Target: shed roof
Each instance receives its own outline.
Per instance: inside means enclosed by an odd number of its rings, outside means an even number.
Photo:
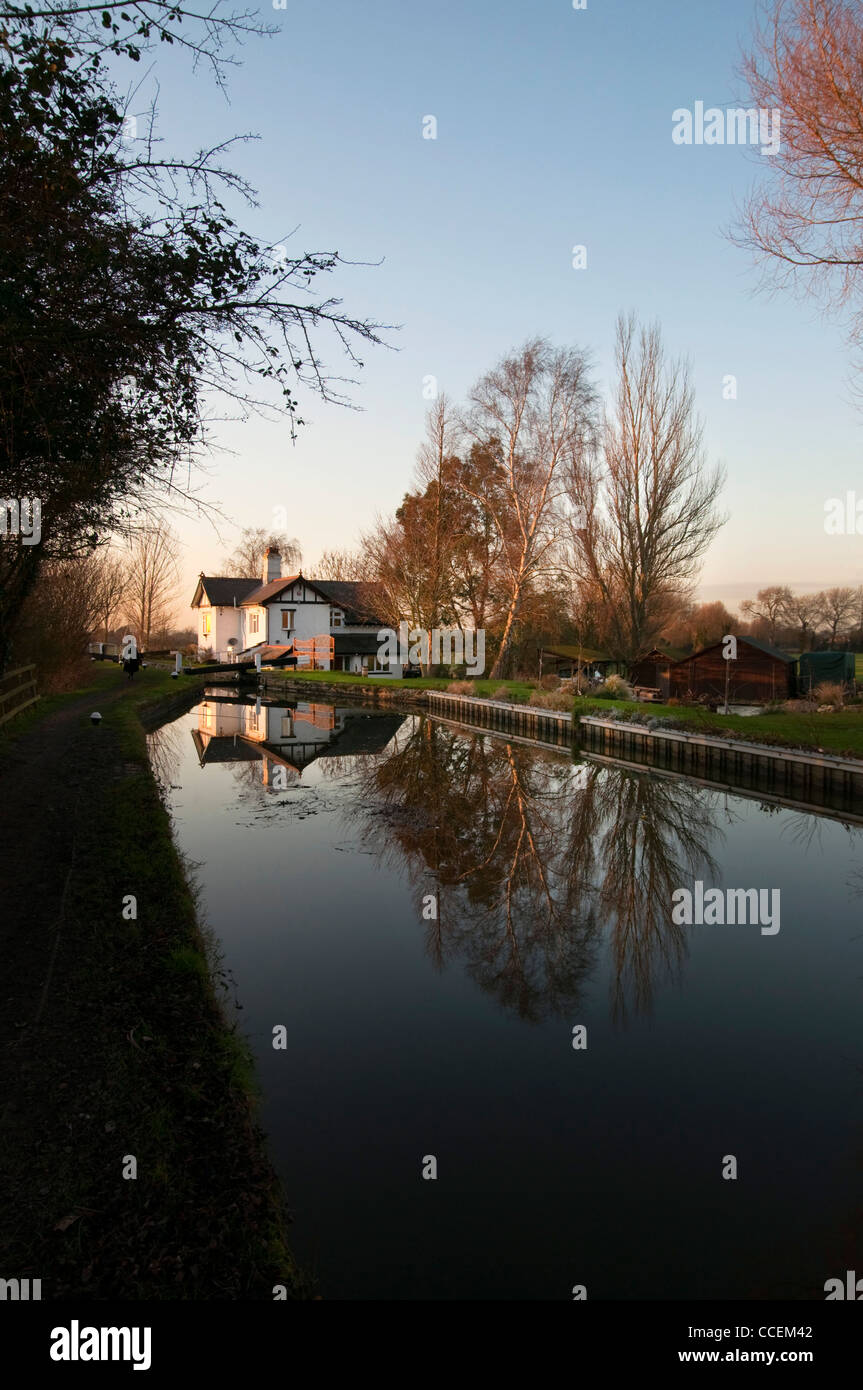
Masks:
[[[795,663],[795,658],[780,650],[770,644],[749,636],[737,636],[738,645],[743,644],[754,648],[777,660],[790,664]],[[675,664],[683,665],[723,646],[721,641],[703,648],[682,659]]]

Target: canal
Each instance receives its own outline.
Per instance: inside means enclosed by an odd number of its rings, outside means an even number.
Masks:
[[[824,1282],[860,1265],[863,1116],[861,994],[863,864],[859,826],[653,774],[454,726],[425,716],[312,703],[261,704],[215,693],[150,736],[151,761],[165,789],[179,847],[194,867],[203,912],[232,981],[232,1005],[256,1057],[264,1127],[293,1212],[292,1247],[328,1299],[568,1299],[583,1285],[589,1299],[824,1298]],[[776,932],[754,922],[685,922],[673,905],[700,892],[760,889],[774,895]]]

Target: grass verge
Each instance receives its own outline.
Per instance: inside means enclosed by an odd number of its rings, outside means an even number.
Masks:
[[[640,719],[661,718],[685,731],[701,732],[759,743],[825,752],[850,757],[863,757],[863,706],[827,714],[776,711],[750,716],[715,714],[697,707],[674,706],[582,697],[574,701],[575,718],[585,714],[607,717],[612,708]]]
[[[253,1064],[245,1041],[227,1021],[218,989],[218,971],[198,920],[193,884],[175,848],[168,815],[148,763],[142,722],[163,701],[196,693],[191,681],[179,688],[166,672],[144,670],[128,687],[116,667],[95,670],[92,690],[101,700],[102,726],[91,729],[86,704],[77,712],[74,692],[38,707],[43,719],[9,731],[20,761],[53,735],[44,715],[66,709],[65,746],[57,762],[74,818],[59,915],[55,901],[35,899],[31,915],[22,917],[19,968],[33,967],[26,1012],[16,1003],[13,1035],[4,1034],[3,1077],[7,1094],[2,1135],[6,1194],[0,1234],[7,1276],[41,1278],[44,1299],[272,1299],[279,1284],[290,1298],[311,1297],[311,1287],[290,1254],[287,1238],[289,1216],[256,1119]],[[44,856],[65,855],[64,845],[45,843]],[[22,883],[40,869],[24,864]]]

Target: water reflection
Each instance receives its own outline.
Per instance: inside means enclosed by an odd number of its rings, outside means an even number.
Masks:
[[[559,755],[498,738],[464,733],[427,719],[415,725],[386,760],[366,770],[358,813],[367,819],[366,837],[381,854],[408,860],[420,918],[426,895],[436,895],[438,917],[427,923],[428,949],[438,965],[460,957],[478,982],[526,1020],[571,1012],[594,965],[601,929],[608,928],[614,964],[613,1006],[617,1016],[649,1007],[656,979],[677,973],[685,952],[685,930],[670,923],[671,892],[680,884],[716,869],[708,843],[722,836],[703,793],[686,785],[584,763],[566,763]]]
[[[244,793],[278,814],[290,803],[270,800],[278,792],[303,788],[303,774],[314,763],[319,781],[352,786],[340,807],[367,851],[376,855],[383,869],[408,874],[428,953],[438,969],[459,960],[479,986],[522,1019],[536,1023],[554,1016],[573,1016],[606,939],[610,956],[611,1008],[616,1021],[650,1011],[658,985],[680,978],[691,930],[671,921],[672,892],[697,878],[718,881],[724,827],[736,817],[727,796],[675,777],[587,760],[571,762],[557,750],[544,749],[422,718],[300,701],[276,705],[211,691],[195,710],[191,735],[200,767],[227,764]],[[152,739],[154,765],[168,781],[177,753],[168,743],[179,726],[168,726]],[[802,847],[820,834],[817,818],[807,815],[787,819],[782,830]],[[765,817],[780,812],[775,803],[762,804]]]
[[[859,1265],[859,1224],[851,1215],[859,1182],[859,1059],[854,1030],[859,1018],[859,827],[683,779],[668,770],[626,767],[423,718],[299,702],[272,704],[209,698],[150,740],[183,853],[200,867],[201,904],[236,984],[264,1095],[263,1119],[297,1212],[297,1254],[322,1269],[330,1298],[567,1298],[577,1266],[599,1298],[823,1297],[824,1279]],[[759,882],[782,886],[782,934],[674,926],[670,895],[697,877],[724,887]],[[442,1183],[433,1205],[418,1179],[417,1155],[440,1151],[459,1181]],[[746,1155],[746,1181],[726,1197],[716,1158],[729,1151]],[[590,1028],[588,1066],[569,1047],[570,1026],[583,1021]],[[272,1049],[273,1024],[289,1027],[289,1049]]]
[[[250,765],[253,774],[245,780],[282,790],[300,780],[305,769],[319,758],[339,758],[382,752],[403,722],[404,715],[373,715],[353,709],[339,709],[329,704],[298,701],[278,706],[258,700],[250,702],[224,695],[210,695],[196,708],[197,724],[191,731],[200,766],[216,763]]]

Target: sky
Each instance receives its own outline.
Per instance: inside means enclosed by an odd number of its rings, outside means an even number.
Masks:
[[[285,422],[255,420],[218,424],[201,494],[230,520],[178,522],[182,545],[181,623],[199,571],[218,573],[242,526],[270,526],[283,507],[310,576],[323,549],[355,548],[361,531],[396,507],[409,486],[428,405],[422,383],[431,375],[455,402],[505,351],[536,335],[589,350],[601,389],[612,388],[614,323],[621,310],[660,322],[667,351],[690,360],[708,460],[727,469],[722,507],[729,517],[703,564],[699,597],[735,605],[768,583],[786,583],[803,590],[863,582],[859,537],[824,533],[825,503],[860,487],[861,415],[853,403],[844,328],[814,301],[759,292],[759,270],[727,236],[744,196],[770,158],[749,146],[674,143],[672,114],[676,109],[736,105],[744,92],[737,68],[756,13],[752,0],[725,0],[721,6],[684,0],[593,0],[577,11],[570,0],[434,0],[330,0],[325,4],[288,0],[286,9],[260,8],[275,35],[247,41],[229,78],[227,99],[204,69],[195,74],[176,50],[158,51],[129,109],[143,113],[158,78],[159,130],[166,151],[186,153],[241,133],[260,137],[237,148],[230,161],[258,190],[258,205],[242,214],[248,231],[293,250],[335,250],[358,265],[342,269],[325,284],[351,314],[394,325],[387,348],[366,348],[349,410],[300,394],[304,425],[295,444]],[[325,360],[336,374],[347,368],[334,343],[322,340]],[[586,247],[586,268],[573,268],[574,246]],[[422,138],[428,115],[436,118],[436,139]],[[736,377],[737,399],[726,399],[728,375]]]

